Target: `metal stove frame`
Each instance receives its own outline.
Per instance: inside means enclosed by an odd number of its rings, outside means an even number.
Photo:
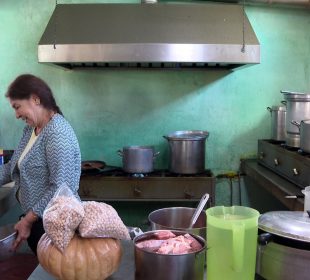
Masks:
[[[181,175],[169,173],[167,170],[157,170],[153,173],[147,174],[143,177],[134,177],[130,175],[117,172],[113,176],[113,172],[94,174],[85,174],[81,176],[80,183],[79,194],[82,200],[109,201],[178,201],[182,202],[189,201],[199,201],[204,193],[209,193],[210,197],[208,202],[208,206],[212,205],[215,200],[215,184],[216,178],[209,169],[204,174],[188,175]]]
[[[286,146],[285,147],[285,143],[277,142],[266,139],[261,139],[263,140],[258,140],[258,163],[264,166],[285,178],[296,185],[302,189],[310,185],[310,155],[301,153],[298,149],[293,149]]]

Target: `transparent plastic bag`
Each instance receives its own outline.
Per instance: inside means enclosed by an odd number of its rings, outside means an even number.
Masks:
[[[116,210],[111,206],[105,203],[92,201],[87,202],[82,202],[84,208],[85,214],[83,219],[79,226],[78,230],[80,235],[85,238],[91,238],[102,237],[120,239],[126,240],[131,238],[130,237],[128,230],[119,216]]]
[[[71,189],[64,184],[60,187],[51,200],[44,211],[43,216],[43,225],[46,233],[52,241],[57,248],[62,252],[64,251],[73,237],[75,232],[78,227],[84,216],[84,209],[81,201],[72,193]]]

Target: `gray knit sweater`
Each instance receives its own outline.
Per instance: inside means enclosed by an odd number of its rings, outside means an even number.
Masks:
[[[81,156],[78,141],[72,128],[68,122],[59,114],[55,114],[49,122],[43,129],[33,145],[20,164],[20,170],[17,165],[18,160],[25,148],[32,134],[33,128],[29,126],[25,126],[21,140],[9,163],[0,166],[0,186],[11,181],[15,181],[15,193],[19,189],[19,195],[21,208],[25,213],[32,209],[37,214],[42,217],[44,210],[58,188],[65,184],[71,189],[76,196],[78,196],[77,192],[79,185],[81,170]]]

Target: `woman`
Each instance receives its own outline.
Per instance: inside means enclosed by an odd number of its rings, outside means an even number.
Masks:
[[[36,254],[37,243],[44,232],[42,218],[43,212],[50,200],[61,185],[66,184],[77,197],[81,168],[81,156],[78,141],[74,132],[70,125],[65,119],[56,103],[51,90],[47,84],[41,79],[35,76],[28,74],[18,76],[9,87],[6,96],[15,112],[17,119],[21,119],[26,122],[21,140],[10,161],[4,165],[0,165],[0,186],[11,181],[15,181],[15,187],[16,197],[19,202],[24,215],[15,225],[15,229],[18,233],[13,247],[15,251],[23,241],[27,240],[30,248]]]

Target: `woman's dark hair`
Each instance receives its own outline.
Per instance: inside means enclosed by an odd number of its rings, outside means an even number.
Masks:
[[[39,97],[41,105],[48,110],[52,110],[62,115],[63,115],[60,109],[56,103],[55,99],[51,90],[47,83],[38,77],[30,74],[24,74],[19,76],[11,83],[5,96],[13,100],[16,99],[29,99],[31,96],[33,94]]]

